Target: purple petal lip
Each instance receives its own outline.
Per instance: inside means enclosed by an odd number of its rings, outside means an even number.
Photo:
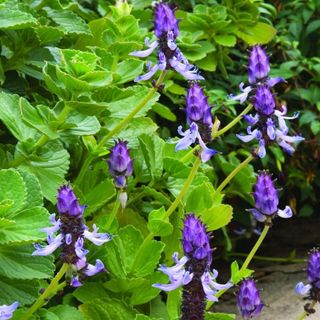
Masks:
[[[299,282],[299,284],[298,282],[295,288],[296,293],[300,294],[301,295],[305,295],[309,293],[312,287],[310,284],[304,285],[303,282]]]
[[[15,311],[19,306],[19,302],[15,302],[10,305],[4,305],[0,306],[0,320],[4,320],[11,319]]]

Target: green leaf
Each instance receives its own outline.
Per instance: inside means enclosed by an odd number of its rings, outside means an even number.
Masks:
[[[84,195],[84,201],[83,201],[87,206],[86,210],[84,211],[85,216],[89,215],[97,210],[114,197],[116,193],[114,185],[111,179],[107,179],[100,183],[90,190],[90,192]]]
[[[20,141],[24,141],[31,137],[32,139],[35,135],[37,131],[31,128],[23,122],[20,111],[19,104],[20,97],[18,95],[14,95],[8,94],[4,92],[0,92],[0,118],[5,125],[16,139]]]
[[[61,27],[66,32],[72,34],[76,34],[83,35],[81,34],[90,35],[91,33],[89,28],[86,24],[84,20],[83,20],[78,16],[72,12],[65,10],[55,10],[48,7],[43,8],[47,13],[50,18]]]
[[[170,235],[173,231],[173,227],[169,221],[168,217],[165,218],[166,211],[165,211],[164,207],[159,208],[161,209],[151,211],[149,214],[148,219],[148,228],[150,231],[152,233],[159,236],[166,236]]]
[[[100,320],[109,320],[120,319],[118,320],[135,319],[136,312],[129,306],[118,300],[114,299],[96,299],[89,302],[91,303],[81,305],[79,308],[81,313],[83,314],[85,320],[93,320],[91,319]]]
[[[214,40],[219,44],[224,46],[231,47],[235,46],[236,42],[236,37],[233,35],[229,35],[223,34],[225,35],[216,35],[214,36]]]
[[[22,118],[28,125],[36,129],[41,133],[45,134],[47,136],[51,139],[55,139],[59,136],[55,129],[50,127],[50,122],[58,120],[55,114],[48,106],[41,105],[34,107],[25,99],[21,97],[19,101],[20,103],[20,107]]]
[[[162,156],[162,151],[164,146],[164,142],[161,138],[156,135],[151,135],[143,134],[138,138],[139,140],[140,146],[149,172],[151,176],[157,178],[161,176],[163,171]]]
[[[169,315],[170,319],[179,319],[181,302],[182,299],[181,294],[181,290],[180,288],[169,292],[168,291],[167,304],[167,311]]]
[[[108,295],[102,283],[95,283],[85,282],[82,286],[78,288],[73,292],[73,296],[75,296],[80,302],[85,303],[98,298],[105,297]]]
[[[48,26],[37,26],[35,29],[35,31],[39,39],[41,44],[43,45],[47,44],[51,44],[59,42],[63,37],[65,33],[56,27]]]
[[[218,313],[214,313],[208,312],[205,315],[205,320],[232,320],[236,319],[235,316],[236,318],[235,314]]]
[[[69,101],[65,103],[71,108],[72,108],[85,115],[89,115],[90,116],[94,115],[98,115],[102,112],[106,110],[108,106],[108,104],[101,102],[97,103],[95,102],[75,101]]]
[[[249,269],[245,269],[240,272],[239,266],[236,260],[231,265],[231,280],[233,284],[237,284],[238,283],[243,279],[249,277],[254,271]]]
[[[66,320],[64,319],[73,320],[82,320],[84,319],[82,315],[78,309],[74,307],[67,305],[57,305],[59,306],[52,307],[47,310],[45,309],[41,309],[40,312],[39,311],[42,320]]]
[[[1,293],[0,298],[0,305],[6,304],[10,304],[14,301],[19,301],[20,305],[30,304],[34,302],[37,297],[38,297],[39,293],[40,284],[38,280],[21,280],[17,281],[16,279],[9,279],[4,277],[0,277],[0,289]]]
[[[26,207],[28,206],[29,208],[37,206],[43,206],[43,197],[40,184],[38,180],[35,175],[23,170],[18,170],[19,173],[22,177],[25,183],[27,190],[27,196],[25,202],[24,209],[28,208]]]
[[[142,277],[146,276],[150,274],[155,270],[158,265],[161,255],[161,254],[164,249],[165,245],[159,241],[153,240],[146,243],[143,247],[143,250],[140,246],[136,255],[134,263],[134,269],[132,270],[137,277]]]
[[[10,218],[18,211],[23,208],[26,200],[27,194],[27,190],[26,185],[22,177],[19,172],[13,169],[6,170],[1,170],[0,173],[0,214],[2,217],[6,217]]]
[[[164,105],[159,103],[155,103],[152,107],[152,111],[153,111],[159,115],[163,118],[170,121],[175,122],[176,120],[176,116],[168,107]]]
[[[56,201],[56,197],[58,188],[63,184],[65,180],[64,177],[68,170],[69,166],[69,153],[58,143],[53,141],[47,143],[46,146],[42,147],[39,153],[39,156],[35,155],[30,155],[27,162],[23,163],[18,167],[20,168],[34,174],[38,179],[41,186],[42,192],[45,197],[54,204]],[[22,150],[18,148],[18,152],[22,152]]]
[[[4,8],[0,6],[0,29],[4,29],[15,30],[28,28],[33,26],[37,23],[37,19],[34,18],[31,14],[13,9],[10,9]]]
[[[52,277],[54,272],[55,267],[53,263],[53,259],[51,256],[45,257],[40,256],[36,258],[30,254],[36,249],[31,245],[13,245],[7,246],[0,245],[0,258],[1,262],[0,267],[0,275],[8,278],[19,279],[43,279]]]
[[[123,293],[127,292],[131,290],[131,291],[135,292],[137,287],[141,286],[144,288],[148,287],[147,286],[147,280],[143,278],[134,278],[130,279],[112,279],[109,281],[105,283],[104,287],[111,291],[115,293]]]
[[[121,84],[134,80],[135,78],[141,74],[142,74],[143,70],[144,62],[140,60],[134,59],[128,59],[124,61],[123,61],[117,65],[115,73],[115,79],[114,83]]]
[[[14,221],[14,224],[10,224],[2,227],[0,230],[0,244],[6,244],[14,242],[26,242],[37,241],[45,239],[45,233],[39,231],[39,229],[43,228],[48,226],[49,220],[49,213],[45,208],[41,207],[34,207],[22,211],[11,220]]]
[[[98,120],[95,116],[90,116],[79,113],[75,111],[70,115],[66,121],[66,125],[72,125],[72,128],[64,130],[66,131],[64,132],[71,135],[82,136],[89,135],[93,135],[100,131],[101,126]]]
[[[235,31],[236,35],[250,45],[261,44],[265,44],[271,41],[276,34],[277,30],[270,25],[262,22],[258,22],[258,23],[251,27],[247,25],[245,27]]]
[[[231,221],[233,214],[233,208],[229,205],[219,204],[221,205],[214,206],[199,213],[201,217],[201,218],[206,225],[208,231],[211,231],[219,229],[226,225]]]

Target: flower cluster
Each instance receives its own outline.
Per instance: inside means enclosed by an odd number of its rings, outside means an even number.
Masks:
[[[299,294],[304,295],[308,295],[308,298],[311,300],[320,302],[320,253],[319,249],[314,249],[310,252],[307,267],[307,275],[309,282],[309,284],[304,285],[303,282],[299,282],[296,286],[296,292]]]
[[[171,291],[183,285],[183,300],[181,308],[182,314],[181,319],[203,319],[205,308],[205,299],[217,302],[216,293],[220,290],[229,288],[233,285],[229,282],[224,285],[218,284],[215,280],[219,273],[215,270],[210,271],[210,267],[212,260],[212,250],[210,247],[210,239],[205,226],[201,221],[192,214],[187,214],[184,222],[182,242],[183,250],[185,255],[179,260],[178,253],[173,254],[173,258],[175,265],[171,267],[161,265],[159,270],[169,276],[170,284],[155,284],[152,286],[165,291]]]
[[[254,317],[259,315],[264,305],[261,301],[259,291],[256,286],[255,281],[249,278],[244,280],[243,280],[240,286],[239,290],[237,294],[237,303],[239,311],[241,315],[244,319],[250,319]]]
[[[200,87],[198,83],[192,83],[189,88],[187,93],[186,102],[186,112],[187,122],[190,127],[184,133],[182,130],[182,126],[179,126],[178,133],[183,137],[178,142],[176,146],[176,151],[186,149],[198,140],[198,142],[201,148],[201,158],[202,162],[208,161],[218,151],[208,148],[205,143],[210,143],[212,140],[212,121],[211,108],[204,93],[202,88]]]
[[[10,305],[4,305],[0,306],[0,320],[4,320],[11,319],[13,315],[13,311],[14,313],[17,308],[18,308],[19,304],[18,302],[15,302]]]
[[[266,171],[261,171],[258,176],[256,183],[253,188],[254,190],[253,194],[255,202],[255,208],[247,210],[252,213],[256,220],[260,222],[266,222],[270,223],[271,219],[276,216],[284,218],[288,218],[292,217],[292,212],[291,207],[287,206],[282,210],[278,208],[279,201],[278,192],[275,186],[271,175]]]
[[[56,220],[55,214],[50,215],[50,219],[52,226],[40,230],[47,233],[47,239],[48,245],[44,247],[37,244],[35,246],[36,249],[33,253],[33,255],[45,256],[53,253],[56,249],[61,248],[61,252],[60,256],[62,261],[70,265],[73,273],[70,284],[75,287],[81,286],[83,281],[86,277],[94,275],[105,270],[102,261],[97,258],[95,266],[87,263],[86,255],[89,251],[84,248],[84,239],[87,239],[96,245],[99,246],[111,240],[111,235],[104,233],[98,233],[98,228],[93,224],[93,232],[90,232],[83,219],[83,213],[86,206],[81,206],[78,201],[70,186],[66,185],[59,188],[57,199],[58,201],[57,206],[60,218]],[[57,232],[59,234],[54,236]]]
[[[155,3],[154,16],[154,33],[158,39],[150,43],[148,38],[145,39],[145,43],[148,48],[147,50],[139,51],[134,51],[129,55],[140,57],[146,57],[153,53],[153,51],[158,47],[158,62],[152,66],[150,62],[147,65],[148,71],[147,73],[136,78],[135,81],[148,80],[159,70],[173,69],[189,80],[203,80],[204,78],[197,73],[197,68],[191,64],[187,60],[179,49],[176,43],[176,39],[179,34],[179,29],[178,24],[179,22],[175,16],[174,11],[169,4],[161,2]]]
[[[287,153],[292,154],[295,150],[291,143],[297,142],[305,139],[300,136],[288,136],[289,130],[284,119],[294,119],[298,116],[298,112],[291,117],[286,116],[287,110],[284,104],[280,108],[276,108],[276,104],[274,96],[271,89],[274,85],[284,80],[281,78],[272,78],[268,77],[270,69],[269,60],[264,50],[259,46],[254,46],[250,51],[248,71],[248,78],[250,85],[245,88],[243,83],[239,84],[242,93],[236,96],[229,96],[233,100],[239,100],[242,104],[247,98],[250,93],[249,100],[254,106],[256,113],[255,115],[245,115],[244,118],[249,124],[246,135],[238,134],[237,136],[241,141],[246,142],[256,139],[259,145],[257,155],[262,159],[266,154],[266,145],[276,142]],[[251,128],[255,125],[255,129]]]
[[[127,199],[127,193],[123,191],[126,187],[127,183],[126,178],[132,175],[133,171],[133,163],[130,157],[129,151],[127,147],[127,142],[120,140],[115,142],[115,146],[110,150],[110,156],[108,162],[110,174],[113,176],[116,188],[120,189],[121,191],[119,198],[123,209],[126,205]]]

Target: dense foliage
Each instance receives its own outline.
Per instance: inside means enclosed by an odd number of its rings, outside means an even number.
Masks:
[[[82,216],[90,230],[95,223],[101,232],[113,235],[112,240],[98,247],[88,243],[88,261],[102,260],[107,272],[88,278],[82,286],[75,289],[63,283],[51,293],[49,302],[34,313],[34,319],[54,320],[107,319],[178,319],[180,310],[181,289],[163,295],[152,284],[168,282],[168,276],[156,270],[160,264],[170,265],[173,252],[182,254],[181,237],[184,213],[195,212],[206,225],[207,231],[215,233],[214,241],[222,250],[231,250],[234,231],[244,227],[250,235],[257,224],[245,210],[254,206],[254,199],[250,194],[257,170],[269,169],[278,180],[277,185],[285,189],[281,202],[289,203],[297,217],[314,215],[320,184],[319,158],[320,112],[319,4],[316,0],[267,2],[244,0],[177,1],[180,33],[176,43],[186,58],[200,69],[206,81],[201,83],[213,109],[215,134],[235,119],[239,120],[236,125],[216,136],[212,146],[221,152],[200,167],[193,181],[189,181],[196,160],[191,150],[174,151],[178,125],[185,125],[185,100],[188,84],[175,70],[168,70],[161,87],[150,81],[134,82],[135,78],[145,73],[145,61],[129,54],[144,47],[144,38],[153,36],[153,14],[150,0],[117,1],[89,0],[80,1],[70,0],[2,0],[0,4],[0,124],[0,306],[18,301],[21,305],[12,318],[20,320],[62,266],[57,253],[46,256],[32,256],[33,243],[45,242],[46,234],[40,230],[49,226],[49,213],[56,212],[58,188],[67,183],[71,185],[81,205],[87,205]],[[235,134],[246,130],[239,115],[245,108],[228,98],[228,94],[237,93],[239,83],[246,80],[247,49],[254,44],[266,45],[266,51],[271,54],[271,76],[284,78],[287,82],[279,85],[277,100],[285,100],[290,114],[301,111],[299,119],[291,123],[290,130],[303,135],[306,140],[292,157],[283,153],[279,146],[272,145],[266,157],[244,167],[224,189],[216,190],[221,182],[251,154],[250,147],[239,140]],[[133,163],[133,175],[126,173],[125,197],[109,167],[110,149],[119,139],[127,141]],[[236,283],[254,272],[231,261],[230,279]],[[234,315],[207,313],[206,319],[234,319]],[[156,61],[156,54],[149,59]]]

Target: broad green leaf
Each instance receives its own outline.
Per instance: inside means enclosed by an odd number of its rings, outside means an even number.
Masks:
[[[247,26],[236,31],[236,35],[250,45],[261,44],[265,44],[271,41],[276,34],[277,30],[270,25],[262,22],[259,22],[253,26]]]
[[[133,80],[138,76],[143,73],[143,70],[144,62],[140,60],[132,59],[128,59],[119,63],[116,67],[114,78],[114,83],[120,84],[128,82]]]
[[[0,118],[5,125],[10,131],[11,133],[17,140],[22,141],[26,140],[31,137],[33,138],[36,134],[36,130],[30,127],[22,121],[22,119],[19,104],[19,99],[20,99],[18,95],[12,95],[4,92],[0,92]]]
[[[178,289],[168,292],[167,301],[167,311],[169,315],[170,319],[179,319],[181,302],[182,302],[181,292],[181,288],[178,288]]]
[[[52,277],[54,272],[55,267],[51,256],[46,257],[38,256],[40,257],[35,257],[30,254],[36,249],[31,245],[5,245],[7,246],[0,245],[0,258],[1,262],[0,267],[0,275],[8,278],[17,279],[43,279]]]
[[[236,316],[235,314],[218,313],[214,313],[208,312],[205,315],[205,320],[234,320]]]
[[[236,37],[234,35],[230,35],[224,34],[226,35],[218,35],[214,36],[214,40],[219,44],[224,46],[231,47],[235,46],[236,42]]]
[[[56,27],[48,26],[37,26],[35,29],[35,31],[42,45],[47,44],[45,45],[57,43],[58,42],[63,38],[64,34],[65,33]]]
[[[130,299],[130,304],[133,305],[141,305],[146,303],[155,298],[159,293],[159,289],[152,287],[153,284],[158,283],[164,283],[167,281],[168,277],[162,273],[160,272],[155,272],[145,279],[144,283],[131,290],[132,294],[131,298]]]
[[[34,107],[25,99],[21,97],[19,101],[21,113],[23,121],[40,132],[47,136],[51,139],[55,139],[59,136],[55,129],[50,127],[50,122],[58,120],[55,114],[48,106],[41,105]]]
[[[190,169],[189,167],[179,160],[177,159],[166,157],[164,158],[163,159],[163,165],[164,169],[171,177],[176,178],[185,178],[189,175]]]
[[[94,115],[98,115],[102,112],[108,109],[108,104],[101,102],[97,103],[92,101],[87,102],[83,101],[69,101],[65,103],[70,107],[85,115],[93,116]]]
[[[152,241],[147,242],[144,246],[139,248],[135,258],[133,272],[138,277],[144,277],[150,274],[155,270],[158,265],[162,251],[163,251],[165,246],[162,242],[154,240],[150,240]]]
[[[107,297],[108,295],[107,291],[105,289],[103,284],[95,282],[96,283],[85,282],[82,286],[76,289],[73,293],[73,294],[80,302],[85,303],[89,302],[89,301],[103,297]]]
[[[39,231],[40,229],[48,226],[49,222],[49,216],[48,212],[45,208],[41,207],[34,207],[22,211],[11,220],[16,223],[3,226],[0,230],[0,244],[6,244],[16,242],[32,242],[43,240],[45,239],[45,233]]]
[[[63,304],[65,305],[60,305],[52,307],[48,309],[43,309],[39,311],[42,320],[67,320],[65,319],[72,320],[82,320],[84,319],[82,315],[78,309],[74,307],[67,305]]]
[[[138,138],[140,146],[142,152],[148,169],[151,176],[157,178],[161,176],[163,171],[162,156],[162,152],[164,145],[164,141],[156,135],[151,135],[143,134]]]
[[[22,177],[25,183],[27,190],[27,196],[25,202],[24,209],[28,208],[26,207],[28,206],[29,208],[37,206],[43,206],[43,195],[42,193],[40,184],[38,180],[35,175],[29,172],[19,169],[21,170],[17,170]]]
[[[81,35],[83,34],[87,35],[88,34],[90,35],[91,33],[89,28],[86,24],[84,20],[83,20],[78,16],[72,12],[67,10],[55,10],[48,7],[43,8],[47,13],[50,18],[61,27],[66,32],[72,34],[77,34]]]
[[[67,173],[69,166],[69,154],[59,143],[55,142],[50,142],[40,149],[39,156],[35,155],[30,156],[27,162],[20,165],[19,168],[25,170],[34,174],[38,179],[41,186],[42,193],[47,199],[53,203],[57,202],[56,201],[56,197],[58,188],[64,183],[65,179],[65,174]]]
[[[30,305],[39,295],[40,284],[38,280],[21,280],[17,281],[16,279],[9,279],[4,277],[0,277],[0,293],[1,291],[0,300],[0,305],[6,304],[10,304],[14,301],[19,301],[20,305],[22,306],[26,304]]]
[[[114,185],[112,181],[113,180],[108,179],[98,184],[93,188],[90,191],[90,192],[84,195],[84,201],[82,202],[86,203],[87,207],[84,213],[86,217],[88,215],[89,215],[93,212],[94,212],[114,197],[116,193]]]
[[[15,213],[22,209],[25,203],[27,195],[27,190],[26,185],[22,177],[17,170],[11,169],[6,170],[0,170],[0,216],[9,218],[15,215]]]
[[[130,290],[134,292],[135,291],[137,287],[141,286],[145,288],[147,286],[147,282],[148,281],[143,278],[134,278],[130,279],[112,279],[104,284],[104,287],[111,291],[115,293],[124,293],[130,291]]]
[[[167,236],[171,234],[173,230],[173,227],[169,221],[169,217],[165,218],[166,211],[165,211],[164,207],[159,208],[161,209],[151,211],[149,214],[148,219],[148,229],[154,234],[158,236]]]
[[[209,209],[206,209],[198,213],[203,221],[206,225],[208,231],[211,231],[219,229],[226,225],[231,221],[233,214],[233,208],[229,205],[219,204],[221,205],[214,206]]]
[[[152,107],[152,111],[153,111],[159,115],[163,118],[170,121],[175,122],[176,120],[176,116],[168,107],[164,105],[159,103],[155,103]]]
[[[100,320],[113,320],[117,319],[121,320],[134,319],[136,314],[136,312],[129,306],[118,300],[114,299],[109,299],[103,298],[105,299],[97,299],[90,301],[90,303],[84,304],[79,307],[80,312],[83,314],[85,320],[93,320],[91,319]]]
[[[95,116],[90,116],[82,114],[77,112],[73,112],[68,118],[66,121],[67,126],[68,125],[72,125],[72,128],[64,130],[66,131],[64,132],[71,135],[82,136],[89,135],[93,135],[100,131],[101,126],[98,120]]]
[[[4,8],[0,5],[0,29],[4,29],[15,30],[28,28],[33,26],[37,23],[37,19],[36,19],[30,14],[26,12],[20,11],[13,9]]]

